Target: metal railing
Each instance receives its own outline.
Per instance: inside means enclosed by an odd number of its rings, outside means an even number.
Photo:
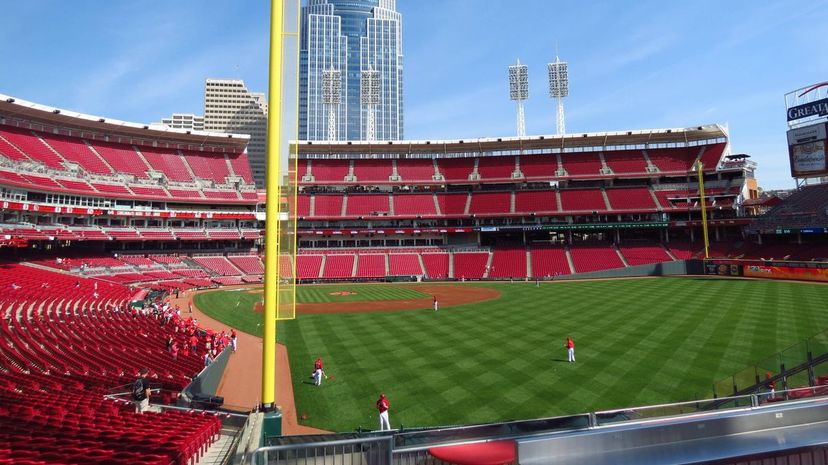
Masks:
[[[256,465],[392,465],[393,436],[376,437],[340,440],[321,443],[289,444],[259,448],[252,454],[250,464]]]

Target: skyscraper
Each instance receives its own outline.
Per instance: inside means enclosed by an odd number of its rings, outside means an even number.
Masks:
[[[204,117],[199,115],[195,115],[191,113],[174,113],[168,118],[162,118],[160,122],[150,124],[157,125],[175,129],[182,129],[200,131],[204,131]]]
[[[305,140],[327,140],[330,134],[336,134],[336,140],[366,140],[368,133],[368,111],[374,111],[373,132],[375,140],[397,140],[403,138],[403,82],[402,17],[395,9],[395,0],[308,0],[302,8],[300,34],[300,57],[299,138]],[[362,106],[360,92],[361,75],[363,71],[377,71],[379,80],[379,104]],[[341,101],[333,107],[323,101],[323,73],[332,70],[341,72]],[[329,133],[328,126],[330,120],[336,123],[336,130]],[[336,114],[334,119],[329,118],[331,110]],[[329,77],[336,73],[327,73]]]
[[[265,165],[266,157],[267,103],[264,93],[255,93],[248,91],[242,80],[220,79],[207,79],[205,85],[204,110],[204,129],[208,131],[224,132],[250,135],[251,138],[247,148],[249,161],[254,179],[258,187],[265,187],[266,171]]]

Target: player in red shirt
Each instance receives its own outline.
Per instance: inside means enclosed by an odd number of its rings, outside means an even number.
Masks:
[[[575,348],[574,342],[571,337],[567,336],[566,346],[568,357],[568,362],[575,362],[575,351],[574,346]]]
[[[376,403],[376,407],[379,413],[379,422],[380,430],[391,430],[389,416],[388,411],[390,407],[390,403],[384,393],[380,393],[380,396]]]

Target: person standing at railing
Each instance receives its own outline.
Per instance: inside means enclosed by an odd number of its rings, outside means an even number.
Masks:
[[[139,373],[139,378],[134,382],[132,390],[133,398],[136,409],[136,413],[142,414],[149,409],[149,401],[151,393],[150,385],[147,379],[148,369],[146,368],[142,368]]]
[[[380,393],[380,396],[376,403],[376,407],[379,413],[379,421],[380,431],[391,430],[389,416],[388,412],[390,407],[390,403],[384,393]]]
[[[766,372],[766,379],[768,390],[769,390],[768,399],[769,400],[773,399],[775,396],[775,383],[773,379],[772,378],[772,373],[770,372]]]

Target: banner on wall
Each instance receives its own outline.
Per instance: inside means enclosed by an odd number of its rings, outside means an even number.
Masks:
[[[738,264],[715,263],[711,262],[706,262],[706,274],[710,275],[727,276],[741,276],[742,266]]]
[[[758,265],[746,265],[744,268],[744,276],[771,279],[783,279],[828,282],[828,268],[814,268],[794,267],[780,266]]]

